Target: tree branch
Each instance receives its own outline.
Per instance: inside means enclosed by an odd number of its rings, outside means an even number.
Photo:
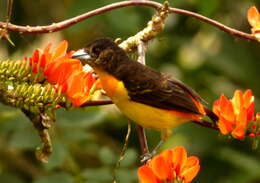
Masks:
[[[117,9],[130,6],[145,6],[153,8],[158,10],[158,9],[162,8],[163,5],[159,3],[152,1],[123,1],[121,2],[113,3],[109,5],[96,9],[75,17],[58,23],[54,23],[50,25],[44,26],[21,26],[9,23],[7,27],[7,22],[0,22],[0,28],[7,28],[8,31],[17,32],[21,34],[38,34],[55,32],[69,27],[82,21],[94,16],[98,15]],[[211,19],[199,14],[189,11],[181,9],[175,8],[169,8],[169,13],[173,13],[192,17],[211,25],[225,32],[234,36],[254,41],[258,41],[257,40],[253,35],[234,29],[223,24],[215,20]]]

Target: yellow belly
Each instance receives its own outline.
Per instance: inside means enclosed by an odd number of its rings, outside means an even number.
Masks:
[[[198,115],[187,116],[186,113],[177,112],[169,110],[165,110],[157,108],[140,103],[135,102],[130,100],[129,99],[128,95],[123,83],[114,78],[107,74],[99,71],[96,71],[100,78],[103,89],[106,91],[107,95],[111,98],[113,102],[120,110],[120,111],[130,119],[134,121],[140,125],[146,128],[151,128],[159,130],[173,128],[190,120],[197,116],[198,118]]]
[[[151,128],[160,130],[165,129],[173,128],[187,121],[178,116],[177,116],[170,112],[145,105],[140,103],[134,102],[127,100],[120,100],[120,101],[112,99],[118,108],[130,119],[136,122],[140,125],[146,128]]]

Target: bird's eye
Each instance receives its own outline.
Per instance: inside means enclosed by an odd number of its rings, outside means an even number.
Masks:
[[[101,51],[102,50],[98,47],[93,47],[92,52],[93,53],[96,55],[100,55],[99,54]]]

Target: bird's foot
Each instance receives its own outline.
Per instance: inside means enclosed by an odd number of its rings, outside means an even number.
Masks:
[[[146,164],[151,158],[152,160],[152,157],[156,154],[153,154],[154,152],[150,153],[146,153],[141,156],[141,162],[142,164]]]
[[[151,153],[145,153],[145,154],[141,156],[141,163],[144,164],[148,161],[153,158],[153,155],[154,157],[157,153],[157,152],[162,145],[163,145],[165,141],[164,140],[160,140],[160,141],[156,146]]]

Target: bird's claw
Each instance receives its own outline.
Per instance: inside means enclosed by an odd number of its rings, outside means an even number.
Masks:
[[[149,160],[153,158],[153,157],[156,153],[156,151],[152,151],[151,153],[146,153],[141,156],[141,162],[142,164],[146,164]]]

